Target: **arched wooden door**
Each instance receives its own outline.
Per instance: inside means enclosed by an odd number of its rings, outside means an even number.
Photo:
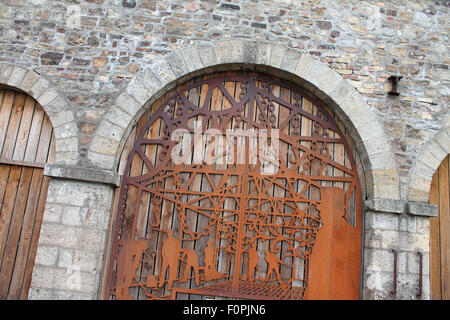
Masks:
[[[43,175],[44,165],[53,159],[54,151],[54,137],[51,122],[41,106],[31,97],[15,91],[1,89],[0,94],[0,299],[27,299],[31,278],[48,188],[49,179]]]
[[[438,206],[439,210],[438,217],[431,218],[430,223],[430,256],[431,298],[434,300],[439,299],[450,300],[450,204],[450,177],[449,168],[450,156],[447,156],[442,162],[433,177],[430,192],[430,203]]]
[[[325,106],[308,92],[281,81],[259,75],[226,73],[206,76],[179,87],[154,104],[141,118],[125,147],[127,158],[120,190],[112,241],[106,297],[118,299],[197,299],[207,297],[262,299],[358,299],[360,282],[361,220],[361,192],[353,153],[339,127]]]

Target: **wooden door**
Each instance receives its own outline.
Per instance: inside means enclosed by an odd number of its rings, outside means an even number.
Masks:
[[[450,300],[450,218],[449,199],[450,195],[449,180],[449,155],[443,161],[434,175],[430,191],[430,204],[438,205],[439,211],[438,217],[431,218],[430,225],[430,255],[431,299],[441,299]]]
[[[361,195],[354,150],[348,143],[345,131],[328,108],[307,91],[276,79],[254,74],[228,72],[200,77],[178,87],[155,103],[140,119],[126,142],[119,170],[124,172],[115,210],[116,216],[108,268],[106,298],[118,299],[203,299],[207,297],[261,299],[358,299],[360,283],[361,221]],[[226,153],[224,145],[228,139],[233,150]],[[278,143],[278,156],[269,149]],[[245,137],[236,133],[246,131]]]
[[[26,299],[31,282],[31,278],[48,188],[49,178],[43,176],[43,171],[45,163],[53,159],[54,149],[54,137],[51,122],[41,106],[31,97],[19,92],[1,89],[0,94],[0,299]]]

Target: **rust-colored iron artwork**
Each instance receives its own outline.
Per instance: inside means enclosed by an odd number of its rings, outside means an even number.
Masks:
[[[239,299],[302,299],[359,298],[359,288],[361,236],[361,198],[355,160],[342,132],[324,105],[312,95],[285,83],[258,76],[236,76],[212,77],[196,81],[176,90],[157,108],[145,115],[127,161],[121,186],[108,275],[107,297],[114,299],[198,299],[206,296]]]

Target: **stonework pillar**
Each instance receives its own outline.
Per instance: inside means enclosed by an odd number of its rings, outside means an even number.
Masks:
[[[395,201],[383,199],[366,201],[365,222],[365,235],[363,261],[362,294],[362,299],[380,299],[413,300],[418,299],[419,287],[422,282],[422,295],[420,299],[426,300],[430,299],[430,274],[429,270],[430,238],[430,216],[437,216],[437,208],[431,205],[400,201]],[[395,276],[394,267],[394,253],[397,253],[397,271]],[[420,282],[420,254],[422,255],[422,277]],[[395,277],[396,277],[396,294],[393,293]]]
[[[97,299],[98,295],[104,254],[112,202],[113,186],[109,184],[59,178],[52,178],[50,183],[40,236],[39,242],[29,295],[29,299]]]

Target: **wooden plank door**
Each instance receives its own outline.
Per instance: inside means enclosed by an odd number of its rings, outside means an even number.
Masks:
[[[43,176],[44,164],[54,159],[54,138],[53,129],[50,121],[43,109],[33,98],[22,93],[9,90],[0,90],[0,299],[26,299],[31,282],[31,278],[48,188],[49,178]]]
[[[431,239],[430,244],[431,299],[436,300],[441,299],[450,300],[450,216],[449,201],[450,195],[449,180],[449,156],[447,156],[434,174],[430,191],[430,204],[438,205],[439,211],[438,217],[431,218],[430,225],[430,235]]]

